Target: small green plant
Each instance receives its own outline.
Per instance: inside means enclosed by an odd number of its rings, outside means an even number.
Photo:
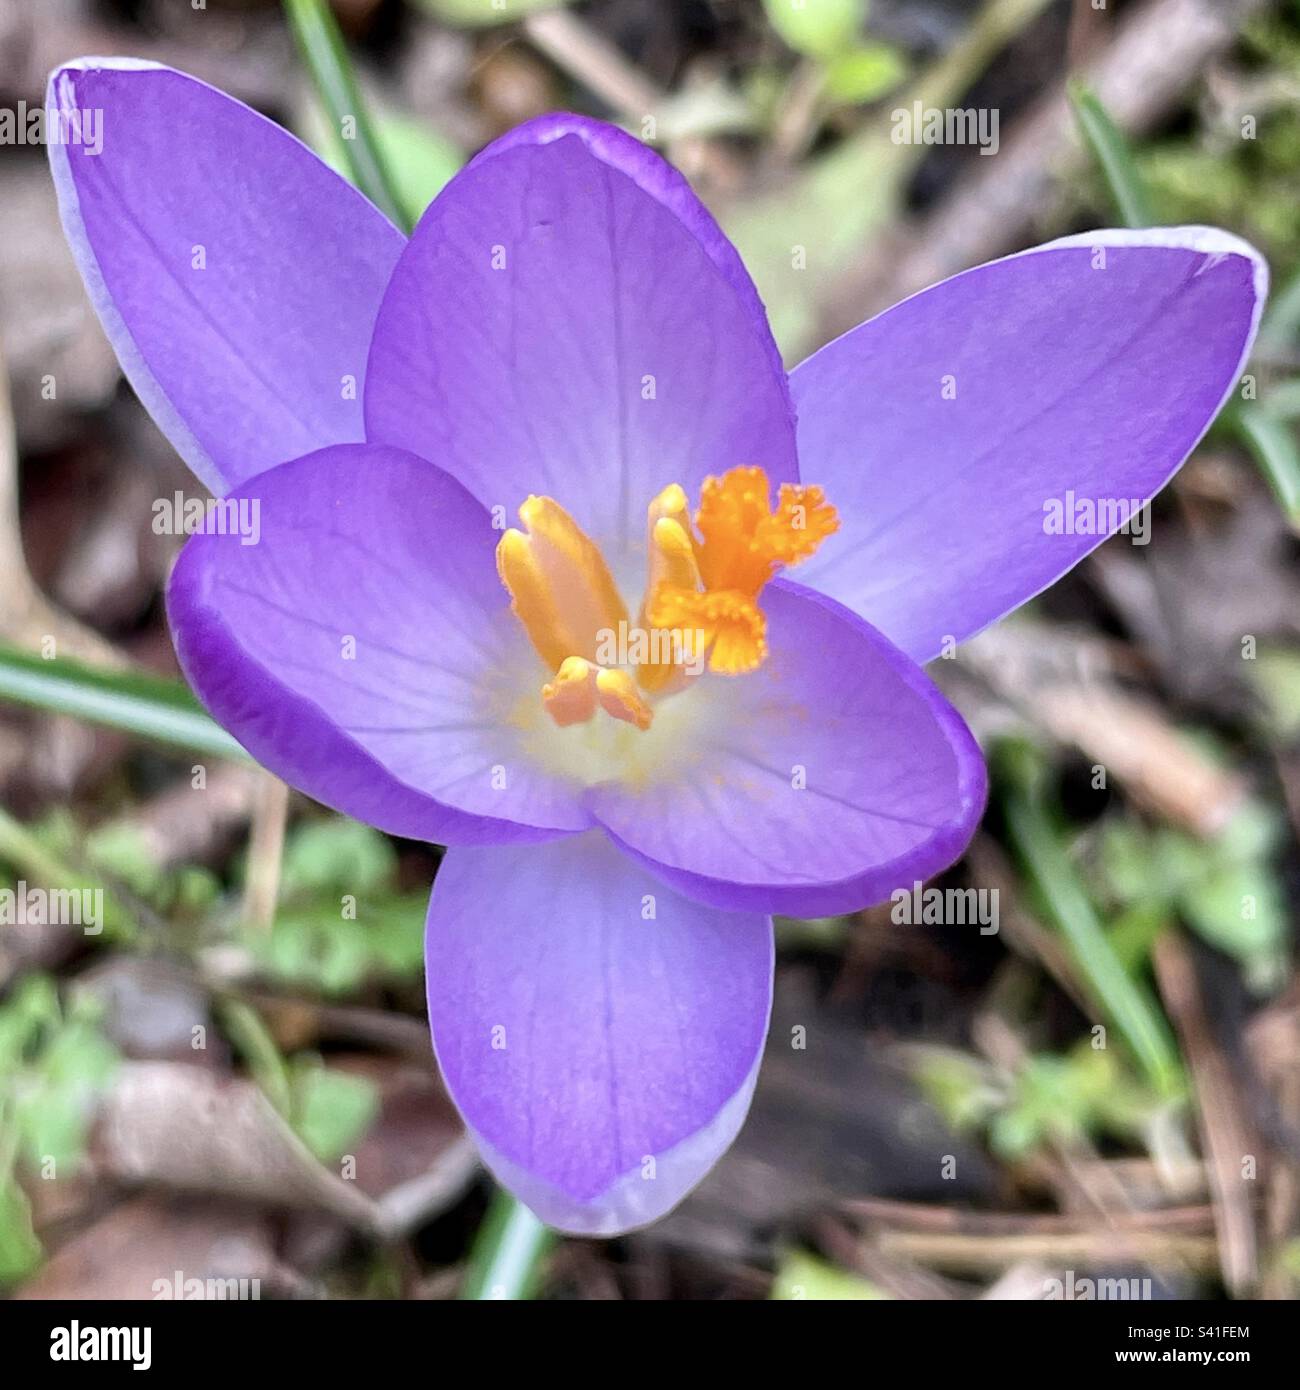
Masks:
[[[423,932],[428,890],[403,895],[396,890],[397,857],[389,841],[377,831],[340,817],[302,824],[289,837],[283,862],[279,908],[271,929],[244,928],[240,939],[261,970],[277,982],[308,986],[330,996],[350,993],[369,981],[409,982],[418,978],[423,963]]]
[[[0,1284],[16,1283],[35,1270],[43,1254],[32,1228],[30,1206],[18,1176],[51,1181],[76,1170],[84,1160],[89,1126],[97,1099],[109,1083],[118,1061],[117,1052],[98,1026],[96,1005],[81,997],[63,1005],[52,980],[44,974],[30,974],[19,981],[7,1002],[0,1006]]]
[[[1274,992],[1286,977],[1288,928],[1282,888],[1271,858],[1278,834],[1275,818],[1253,803],[1243,806],[1218,836],[1205,842],[1168,827],[1148,827],[1133,817],[1114,817],[1103,828],[1096,857],[1096,875],[1104,900],[1122,912],[1117,927],[1137,920],[1136,915],[1179,917],[1205,941],[1239,961],[1247,984],[1258,993]]]
[[[981,1132],[999,1157],[1020,1161],[1045,1144],[1109,1138],[1129,1142],[1140,1140],[1161,1103],[1154,1091],[1137,1081],[1114,1052],[1082,1042],[1065,1054],[1034,1053],[1013,1076],[967,1054],[947,1048],[925,1048],[918,1057],[914,1071],[922,1090],[953,1128]]]

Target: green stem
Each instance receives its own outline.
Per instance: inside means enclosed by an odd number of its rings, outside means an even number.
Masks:
[[[540,1279],[542,1261],[555,1239],[555,1234],[525,1207],[504,1191],[498,1191],[494,1196],[487,1215],[478,1233],[470,1256],[467,1274],[460,1296],[462,1300],[527,1300],[533,1296]]]
[[[411,227],[401,208],[401,202],[392,177],[380,153],[374,131],[362,101],[342,35],[325,0],[284,0],[284,9],[319,98],[341,141],[349,175],[353,183],[398,227],[409,232]]]

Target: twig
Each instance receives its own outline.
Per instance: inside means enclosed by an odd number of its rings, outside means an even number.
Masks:
[[[911,1262],[882,1256],[870,1239],[854,1234],[839,1221],[829,1218],[821,1218],[815,1224],[815,1234],[824,1251],[837,1263],[884,1289],[895,1297],[912,1300],[951,1300],[963,1295],[960,1287]]]
[[[253,927],[268,931],[273,923],[278,898],[281,864],[289,802],[289,788],[283,781],[266,772],[262,777],[255,797],[245,890],[242,910],[244,921]]]
[[[923,222],[903,230],[886,245],[874,245],[857,267],[836,285],[823,304],[815,346],[849,329],[873,312],[913,292],[1021,245],[1035,212],[1049,205],[1056,190],[1084,169],[1085,158],[1062,82],[1023,118],[995,158],[974,160],[973,171]],[[1114,40],[1083,75],[1123,132],[1144,132],[1172,107],[1213,56],[1228,47],[1244,22],[1265,6],[1267,0],[1152,0],[1121,23]]]
[[[1217,1269],[1217,1246],[1212,1236],[1157,1232],[1124,1233],[1103,1229],[1096,1231],[1042,1235],[1033,1233],[987,1236],[946,1233],[887,1231],[877,1234],[877,1246],[884,1255],[908,1259],[950,1271],[985,1276],[1030,1260],[1056,1269],[1107,1266],[1128,1263],[1207,1274]]]
[[[530,40],[559,67],[580,82],[625,119],[637,125],[656,110],[663,98],[662,91],[615,47],[576,16],[564,10],[553,10],[527,16],[523,21],[523,27]]]
[[[846,1212],[879,1228],[897,1232],[961,1235],[982,1238],[1017,1236],[1059,1237],[1063,1238],[1104,1237],[1116,1230],[1128,1233],[1172,1233],[1186,1235],[1210,1235],[1214,1226],[1211,1206],[1202,1204],[1146,1210],[1116,1210],[1105,1226],[1070,1213],[1026,1213],[974,1210],[873,1197],[848,1200],[843,1205]]]
[[[1072,744],[1125,786],[1144,808],[1203,838],[1221,831],[1243,799],[1246,787],[1241,778],[1219,767],[1169,725],[1157,707],[1121,690],[1108,676],[1106,651],[1092,640],[1079,640],[1028,619],[1020,618],[988,630],[964,646],[957,660],[1037,726],[1060,742]]]
[[[1152,957],[1161,994],[1181,1038],[1199,1104],[1198,1119],[1208,1169],[1223,1276],[1228,1290],[1239,1297],[1255,1284],[1258,1277],[1256,1236],[1249,1185],[1241,1166],[1257,1150],[1253,1144],[1228,1064],[1214,1037],[1206,1017],[1197,976],[1189,953],[1175,933],[1166,931],[1156,942]]]
[[[825,69],[821,64],[805,59],[799,63],[787,85],[773,125],[769,154],[773,163],[779,165],[790,165],[805,152],[817,132],[817,120],[825,84]]]
[[[7,365],[0,348],[0,635],[27,649],[41,652],[52,639],[55,655],[67,655],[119,670],[130,663],[113,645],[51,604],[33,582],[25,561],[19,516],[17,448]]]

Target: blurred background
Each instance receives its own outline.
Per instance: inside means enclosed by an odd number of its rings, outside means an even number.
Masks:
[[[978,890],[979,921],[897,921],[890,904],[846,918],[779,923],[775,1026],[752,1115],[733,1150],[684,1206],[651,1229],[611,1242],[549,1239],[493,1194],[438,1083],[424,1025],[421,934],[437,849],[389,839],[304,801],[239,757],[179,684],[160,596],[180,538],[153,533],[154,501],[199,489],[122,380],[64,246],[43,149],[0,143],[0,888],[89,886],[102,894],[100,929],[0,921],[0,1291],[16,1297],[795,1298],[1295,1297],[1300,1286],[1300,994],[1295,965],[1300,799],[1300,454],[1300,3],[1266,0],[334,0],[332,13],[407,221],[478,148],[519,121],[555,108],[594,113],[653,139],[715,210],[755,275],[788,362],[934,279],[1056,235],[1102,225],[1211,222],[1250,238],[1272,262],[1274,300],[1241,393],[1151,512],[1149,545],[1118,535],[1051,591],[934,671],[980,736],[995,772],[989,813],[967,856],[936,887]],[[79,54],[130,54],[185,68],[283,122],[347,174],[352,158],[316,81],[287,17],[275,0],[0,0],[0,111],[40,105],[49,69]],[[993,113],[998,147],[894,143],[895,113],[919,103]],[[311,56],[324,4],[290,3]]]

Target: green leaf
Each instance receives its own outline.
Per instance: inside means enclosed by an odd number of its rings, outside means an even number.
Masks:
[[[333,1163],[368,1130],[378,1110],[379,1100],[377,1087],[367,1078],[327,1067],[314,1060],[296,1062],[292,1072],[292,1098],[291,1121],[295,1131],[315,1156],[324,1163]]]
[[[1098,839],[1097,866],[1103,886],[1102,897],[1127,904],[1148,901],[1168,901],[1173,888],[1154,861],[1153,836],[1138,820],[1115,816],[1107,819],[1102,825]]]
[[[307,908],[280,909],[269,931],[247,927],[240,940],[262,971],[281,983],[307,987],[329,995],[351,994],[370,981],[416,981],[422,968],[424,923],[427,911],[427,895],[419,894],[360,902],[356,919],[343,917],[337,900]]]
[[[1074,1144],[1081,1139],[1108,1136],[1129,1140],[1139,1137],[1158,1101],[1149,1090],[1136,1084],[1126,1072],[1114,1051],[1097,1048],[1085,1041],[1066,1054],[1034,1054],[1017,1073],[1011,1101],[990,1125],[990,1142],[995,1151],[1010,1159],[1022,1159],[1047,1140]]]
[[[866,104],[876,100],[895,88],[905,79],[908,70],[905,59],[897,49],[885,44],[872,44],[853,48],[828,60],[825,73],[824,92],[831,101],[846,104]]]
[[[33,1231],[30,1206],[25,1194],[14,1180],[0,1184],[0,1284],[14,1284],[28,1277],[39,1265],[43,1256],[42,1248]]]
[[[307,822],[290,833],[283,860],[280,891],[282,900],[290,900],[302,896],[346,891],[358,897],[380,891],[391,883],[397,868],[396,854],[391,844],[380,832],[344,817],[333,817],[326,820]]]
[[[786,44],[797,52],[816,59],[829,60],[858,38],[865,20],[867,7],[866,0],[763,0],[763,5],[772,26]]]
[[[1242,405],[1230,417],[1238,434],[1253,456],[1275,494],[1284,513],[1293,526],[1300,526],[1300,454],[1293,428],[1262,404]]]
[[[9,1002],[0,1007],[0,1121],[0,1186],[6,1181],[15,1159],[21,1158],[30,1169],[39,1172],[47,1160],[54,1160],[56,1176],[81,1163],[96,1102],[118,1065],[118,1053],[99,1028],[99,1007],[83,997],[61,1007],[53,980],[42,974],[32,974],[19,981]]]
[[[873,1284],[855,1275],[845,1272],[802,1250],[792,1250],[781,1260],[769,1296],[772,1300],[843,1301],[865,1301],[888,1300],[890,1296]]]
[[[917,1050],[913,1064],[916,1083],[952,1129],[963,1130],[984,1125],[1005,1101],[1005,1090],[999,1083],[993,1068],[960,1050],[941,1046],[929,1046]]]
[[[1259,863],[1224,865],[1180,898],[1180,910],[1191,927],[1206,941],[1241,962],[1248,985],[1258,993],[1274,993],[1286,979],[1288,922],[1280,884],[1269,866]]]
[[[0,699],[110,727],[203,755],[248,760],[248,755],[238,743],[205,714],[182,682],[139,673],[96,670],[65,657],[49,660],[0,643]]]
[[[87,1137],[98,1095],[106,1088],[118,1065],[118,1052],[89,1018],[70,1018],[52,1036],[31,1071],[32,1087],[14,1098],[14,1123],[23,1144],[27,1161],[35,1171],[48,1159],[54,1159],[57,1173],[79,1165],[85,1154]]]
[[[316,92],[335,132],[339,134],[351,181],[400,229],[410,230],[394,181],[386,165],[359,92],[341,32],[325,0],[284,0],[284,8],[302,57],[310,73]]]
[[[1154,221],[1145,187],[1137,170],[1127,141],[1095,95],[1080,83],[1072,82],[1069,88],[1069,98],[1083,137],[1099,166],[1121,217],[1128,227],[1138,228],[1152,225]]]
[[[1260,647],[1253,662],[1242,663],[1265,706],[1265,722],[1270,733],[1279,741],[1293,740],[1300,735],[1300,652],[1284,647]]]
[[[1107,935],[1113,950],[1123,966],[1132,976],[1145,968],[1155,941],[1169,924],[1172,914],[1171,905],[1166,901],[1135,902],[1122,911],[1111,921]]]
[[[423,7],[445,22],[461,27],[483,27],[513,22],[530,14],[561,7],[572,0],[419,0]]]
[[[120,820],[97,827],[86,834],[83,845],[86,861],[107,871],[139,897],[160,906],[165,886],[165,876],[160,870],[142,827]]]

